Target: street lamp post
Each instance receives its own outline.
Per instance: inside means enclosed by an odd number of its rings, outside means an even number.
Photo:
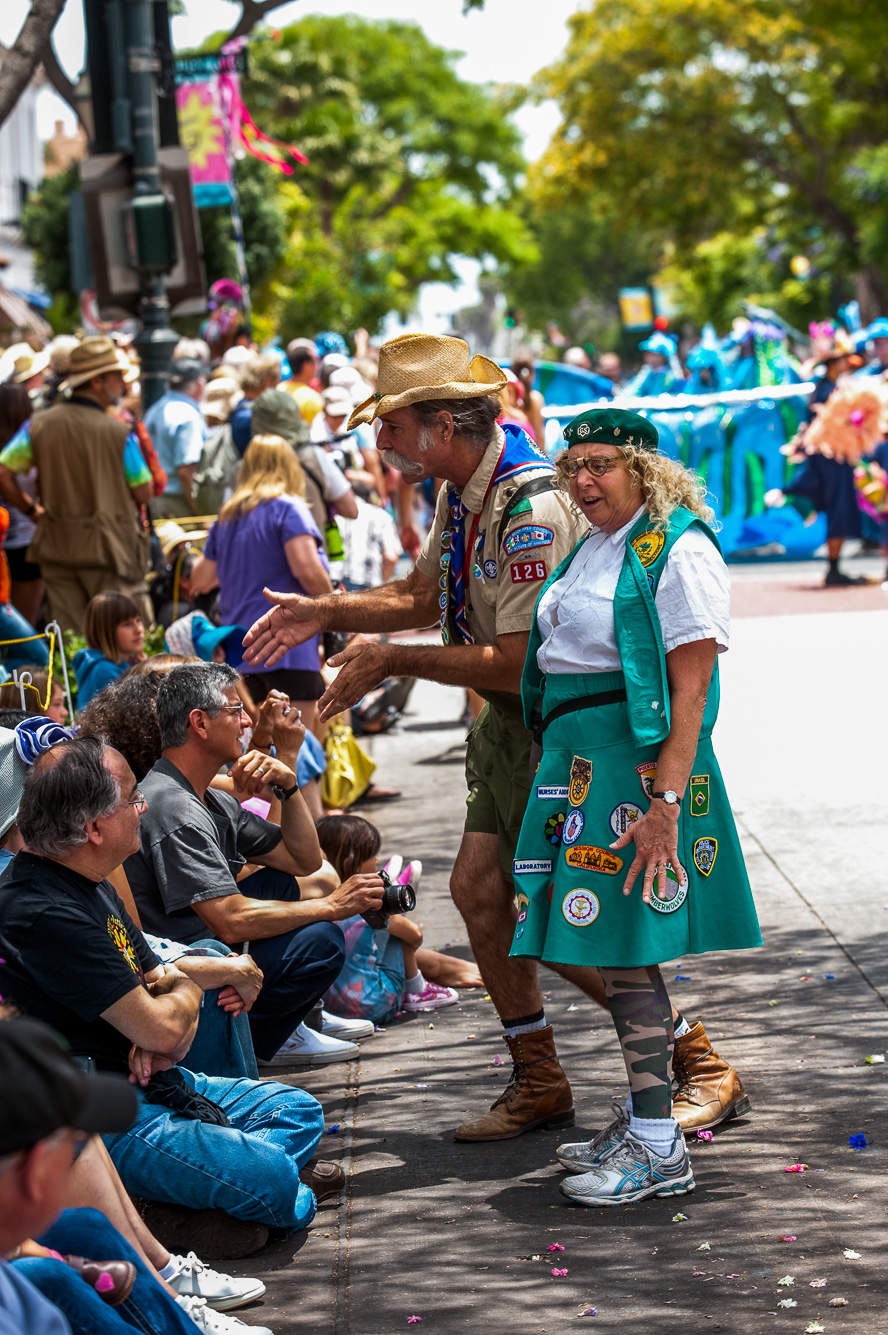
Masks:
[[[177,260],[172,201],[163,192],[159,168],[156,96],[156,78],[161,64],[156,49],[152,0],[124,0],[124,32],[127,86],[131,109],[134,198],[122,209],[130,261],[139,275],[141,329],[134,342],[141,359],[142,406],[145,410],[165,392],[169,364],[178,336],[169,326],[170,309],[165,287],[165,275],[171,272]]]

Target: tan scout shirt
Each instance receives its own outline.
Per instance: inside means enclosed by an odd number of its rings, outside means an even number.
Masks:
[[[512,517],[504,533],[501,551],[495,546],[502,515],[518,488],[540,474],[532,468],[500,483],[487,494],[488,487],[497,466],[505,438],[500,429],[486,450],[479,465],[462,492],[462,499],[471,515],[480,515],[476,537],[485,537],[482,547],[470,555],[466,587],[466,614],[469,628],[477,643],[493,644],[499,635],[531,630],[534,607],[544,581],[572,549],[587,527],[586,521],[573,513],[566,493],[548,492],[529,498],[530,509]],[[438,494],[434,523],[415,565],[420,572],[437,584],[440,577],[441,536],[450,522],[446,482]],[[541,527],[549,532],[538,535],[542,543],[535,542],[532,530]],[[467,545],[472,521],[468,513],[465,520]]]

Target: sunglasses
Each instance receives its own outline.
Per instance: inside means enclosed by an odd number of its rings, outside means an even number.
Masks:
[[[572,479],[576,477],[583,468],[594,477],[602,477],[623,461],[620,456],[611,458],[589,457],[576,457],[567,459],[563,466],[568,477]]]

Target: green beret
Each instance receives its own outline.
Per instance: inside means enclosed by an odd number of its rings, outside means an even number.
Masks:
[[[589,410],[572,419],[564,429],[563,435],[568,446],[584,444],[611,444],[616,446],[631,445],[654,452],[658,450],[658,433],[654,425],[645,418],[631,411],[607,408]]]

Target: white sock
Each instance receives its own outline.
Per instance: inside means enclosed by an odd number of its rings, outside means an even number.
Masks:
[[[421,971],[418,971],[414,977],[406,980],[405,985],[407,994],[412,995],[420,995],[426,990],[427,984]]]
[[[667,1157],[671,1151],[674,1142],[677,1124],[672,1117],[657,1119],[638,1118],[634,1114],[630,1114],[630,1131],[633,1136],[649,1145],[660,1157]]]
[[[683,1036],[689,1032],[691,1027],[685,1018],[683,1016],[680,1023],[674,1030],[674,1037],[678,1038]]]
[[[180,1258],[176,1254],[171,1254],[170,1259],[166,1265],[157,1272],[161,1278],[168,1281],[173,1278],[178,1271]]]
[[[510,1038],[529,1033],[541,1030],[547,1027],[548,1022],[544,1015],[543,1018],[526,1023],[512,1026],[504,1026],[504,1036]]]

